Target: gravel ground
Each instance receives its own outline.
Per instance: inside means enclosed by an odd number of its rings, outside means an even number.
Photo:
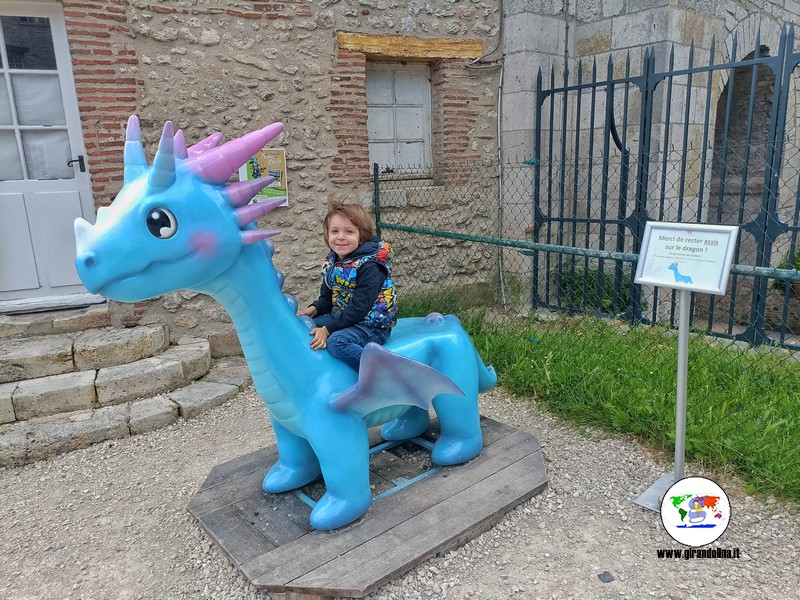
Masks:
[[[481,397],[483,414],[535,434],[542,443],[550,480],[548,489],[507,514],[503,522],[459,549],[431,559],[368,596],[372,599],[505,598],[598,598],[745,599],[800,598],[800,515],[792,507],[747,496],[741,485],[731,478],[713,477],[726,491],[732,504],[732,522],[716,546],[741,549],[740,559],[663,560],[656,557],[656,549],[678,547],[662,528],[658,514],[634,506],[633,499],[661,475],[668,463],[634,443],[563,424],[525,399],[510,399],[504,392],[496,390]],[[274,442],[263,405],[251,388],[221,407],[192,420],[156,432],[107,443],[20,468],[0,470],[0,599],[97,599],[270,598],[250,585],[209,540],[185,508],[213,466]],[[686,474],[712,476],[691,463]]]

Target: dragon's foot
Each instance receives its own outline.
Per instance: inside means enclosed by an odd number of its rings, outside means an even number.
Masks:
[[[319,530],[329,530],[339,528],[352,522],[367,513],[370,507],[372,499],[368,489],[367,494],[359,499],[337,497],[327,493],[319,500],[311,513],[310,520],[311,526]]]
[[[443,466],[460,464],[466,462],[479,455],[482,448],[482,437],[479,433],[478,435],[466,438],[451,438],[443,435],[439,437],[434,446],[432,453],[432,463]]]
[[[268,472],[263,480],[262,487],[263,491],[267,493],[279,493],[299,488],[317,479],[322,474],[318,464],[301,468],[292,468],[283,463],[279,460]]]
[[[381,434],[384,440],[391,441],[407,440],[419,436],[427,430],[430,424],[430,416],[428,412],[422,409],[415,407],[411,407],[404,415],[385,424],[381,430]]]

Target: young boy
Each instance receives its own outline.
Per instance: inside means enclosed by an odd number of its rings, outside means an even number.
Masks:
[[[297,314],[313,317],[316,325],[309,333],[313,336],[310,345],[316,351],[327,347],[330,354],[357,371],[363,348],[369,342],[384,344],[388,339],[392,328],[396,323],[396,298],[391,273],[392,250],[390,246],[375,236],[372,222],[365,210],[359,205],[331,204],[323,223],[324,240],[331,250],[322,267],[322,282],[319,299]]]

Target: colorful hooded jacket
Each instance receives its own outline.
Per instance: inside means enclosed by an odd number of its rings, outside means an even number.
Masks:
[[[375,236],[369,240],[360,245],[349,255],[340,261],[332,250],[326,258],[322,268],[322,284],[320,290],[320,296],[312,305],[316,307],[318,316],[330,313],[333,318],[332,324],[326,326],[330,333],[355,325],[363,325],[386,330],[396,324],[397,307],[394,286],[391,276],[391,264],[393,252],[389,244]]]

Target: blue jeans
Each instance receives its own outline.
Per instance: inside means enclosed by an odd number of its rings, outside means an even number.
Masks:
[[[368,343],[372,342],[383,345],[389,338],[392,329],[375,328],[363,325],[356,325],[333,332],[327,340],[327,350],[334,357],[342,361],[356,371],[360,370],[359,365],[364,346]],[[332,319],[328,314],[313,319],[318,327],[329,325]]]

